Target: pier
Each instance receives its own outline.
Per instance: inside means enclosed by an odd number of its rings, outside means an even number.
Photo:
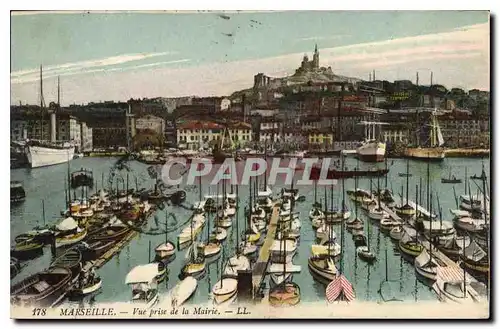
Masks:
[[[256,293],[260,290],[260,286],[263,281],[265,277],[269,260],[270,252],[270,248],[272,245],[275,237],[279,215],[280,208],[278,204],[275,204],[272,211],[270,220],[264,244],[260,247],[259,256],[253,268],[252,275],[252,284],[255,297]]]
[[[436,247],[432,246],[432,256],[440,266],[438,268],[437,275],[444,281],[464,281],[464,270],[459,265],[449,258]],[[395,212],[390,209],[383,203],[381,203],[382,209],[387,212],[392,219],[402,224],[406,222],[398,216]],[[420,233],[418,235],[418,240],[427,250],[431,250],[431,242],[426,238],[424,234]],[[471,283],[479,282],[475,278],[465,271],[466,280]],[[468,291],[474,295],[479,296],[479,294],[472,286],[468,286]],[[416,230],[415,226],[412,222],[408,221],[407,222],[410,226]],[[427,213],[429,212],[424,209]]]

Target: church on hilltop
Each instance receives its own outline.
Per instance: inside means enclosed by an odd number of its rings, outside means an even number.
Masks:
[[[294,76],[299,76],[308,73],[326,73],[333,74],[331,67],[326,68],[322,67],[319,66],[319,53],[318,48],[316,43],[315,47],[312,60],[309,60],[309,58],[307,54],[305,54],[301,63],[300,67],[296,69]]]
[[[297,69],[295,74],[298,74],[304,72],[310,72],[315,71],[319,69],[319,54],[318,49],[316,43],[315,48],[313,55],[313,59],[310,61],[307,54],[305,54],[301,63],[301,66]]]

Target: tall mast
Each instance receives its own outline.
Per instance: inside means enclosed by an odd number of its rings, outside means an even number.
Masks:
[[[41,117],[40,124],[40,140],[44,139],[43,138],[43,110],[44,106],[43,91],[43,82],[42,69],[42,65],[40,65],[40,112]]]
[[[57,97],[57,103],[60,107],[60,78],[58,75],[57,83],[58,81]]]
[[[407,172],[406,177],[407,175],[406,180],[406,205],[409,205],[409,160],[407,160]]]
[[[344,227],[344,222],[343,217],[344,219],[344,214],[345,208],[344,210],[345,205],[344,192],[344,178],[340,178],[342,179],[342,210],[341,214],[342,218],[341,223],[341,228],[340,232],[341,236],[341,251],[340,268],[340,272],[342,275],[343,269],[343,263],[344,235],[344,231],[343,233]],[[345,156],[341,155],[341,160],[342,168],[344,168],[344,157]],[[357,204],[356,201],[355,204]],[[354,217],[357,218],[357,217],[358,216]]]

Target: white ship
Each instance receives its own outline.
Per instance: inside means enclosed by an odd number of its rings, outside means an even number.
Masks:
[[[31,168],[34,168],[59,164],[67,162],[73,159],[75,151],[75,148],[73,144],[68,142],[56,142],[56,115],[54,110],[50,114],[50,141],[45,140],[31,141],[26,141],[25,152]],[[40,65],[40,106],[42,113],[42,121],[43,119],[44,102],[43,91],[43,87],[42,68]],[[59,91],[59,78],[58,81],[58,105],[60,104]],[[40,135],[43,137],[43,128]]]
[[[40,143],[28,143],[25,148],[25,152],[29,163],[31,168],[34,168],[59,164],[67,162],[73,159],[75,150],[75,147],[68,143],[66,143],[59,145],[56,144],[39,142]]]
[[[376,133],[374,128],[378,125],[386,124],[381,122],[368,122],[364,121],[360,123],[365,125],[365,132],[366,140],[357,148],[356,152],[359,159],[365,162],[383,162],[385,157],[386,149],[386,144],[375,138]]]

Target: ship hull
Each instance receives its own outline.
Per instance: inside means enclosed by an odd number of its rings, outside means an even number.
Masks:
[[[386,147],[385,143],[375,142],[370,142],[360,146],[357,150],[357,155],[360,160],[366,162],[383,162],[385,158]]]
[[[444,149],[440,148],[408,148],[407,150],[406,148],[405,156],[409,158],[415,159],[435,161],[443,161],[445,157],[445,153]]]
[[[55,165],[67,162],[74,158],[74,147],[66,148],[55,148],[36,146],[28,146],[26,149],[26,154],[30,167],[33,168]]]

